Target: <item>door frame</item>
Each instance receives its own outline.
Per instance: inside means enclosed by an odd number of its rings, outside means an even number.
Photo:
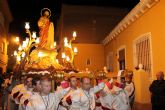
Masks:
[[[124,45],[120,46],[117,50],[117,58],[119,58],[119,51],[123,50],[124,48],[125,52],[125,69],[126,67],[126,60],[127,62],[126,57],[126,45]],[[117,63],[117,70],[119,71],[120,70],[120,66],[118,65],[120,65],[118,60]]]

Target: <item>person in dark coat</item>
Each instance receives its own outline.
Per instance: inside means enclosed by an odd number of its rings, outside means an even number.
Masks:
[[[165,86],[164,73],[161,71],[156,74],[157,80],[154,80],[150,86],[149,89],[151,93],[151,100],[152,106],[152,110],[165,110]]]

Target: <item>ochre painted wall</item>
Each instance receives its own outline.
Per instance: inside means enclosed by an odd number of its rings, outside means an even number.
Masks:
[[[126,68],[129,69],[134,69],[133,60],[133,40],[134,40],[138,37],[146,33],[151,32],[151,39],[152,47],[151,45],[152,51],[153,69],[153,73],[151,73],[152,77],[152,79],[155,79],[155,74],[156,72],[161,70],[165,72],[165,49],[164,51],[165,43],[165,11],[164,13],[165,7],[165,0],[159,0],[161,1],[149,10],[146,13],[133,23],[126,29],[117,36],[116,39],[108,43],[105,47],[105,59],[107,55],[107,53],[112,51],[112,52],[116,53],[118,48],[123,45],[127,46],[126,47]],[[113,65],[114,71],[118,71],[117,68],[117,60],[115,60],[114,64]],[[116,58],[115,53],[114,55],[114,59],[116,59]]]
[[[8,50],[8,38],[7,40],[8,36],[8,33],[9,25],[13,18],[12,17],[9,7],[8,2],[5,0],[1,0],[0,3],[0,72],[2,69],[2,73],[6,72],[6,69],[8,61],[7,48]]]
[[[103,69],[104,65],[104,46],[101,44],[73,44],[75,45],[73,46],[78,48],[78,53],[75,57],[74,63],[76,67],[77,68],[81,70],[85,70],[87,68],[90,70],[96,71],[94,70],[99,70]],[[88,65],[87,67],[86,63],[87,59],[90,59],[91,61],[91,65]]]
[[[6,72],[7,60],[8,60],[7,49],[7,42],[5,37],[0,35],[0,46],[1,44],[0,49],[1,49],[0,52],[0,68],[2,68],[2,73]],[[3,49],[3,53],[2,51]],[[0,74],[1,74],[1,73],[0,72]]]

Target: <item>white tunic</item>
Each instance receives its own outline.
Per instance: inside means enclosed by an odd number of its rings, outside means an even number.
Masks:
[[[18,84],[20,85],[17,85],[12,89],[11,94],[12,98],[15,102],[19,104],[18,100],[17,102],[17,97],[15,98],[13,98],[13,95],[17,92],[19,92],[18,96],[19,96],[21,92],[26,92],[27,90],[24,84]]]
[[[135,87],[134,89],[134,85],[131,81],[131,83],[126,83],[126,85],[124,89],[127,91],[129,97],[130,96],[133,94]]]
[[[72,103],[69,109],[70,110],[94,110],[95,106],[95,93],[99,91],[104,88],[104,83],[100,83],[99,85],[94,87],[95,88],[92,88],[88,91],[86,91],[80,88],[81,89],[78,89],[73,92],[72,92],[70,96],[71,96]]]
[[[64,90],[53,93],[50,93],[50,94],[46,96],[42,96],[38,93],[36,93],[31,97],[29,102],[27,106],[26,105],[26,110],[57,110],[59,106],[59,103],[62,97],[68,92],[70,88],[66,88],[68,89],[64,89]]]
[[[90,92],[81,89],[82,93],[81,91],[80,98],[80,110],[94,110],[95,106],[95,95],[94,97],[95,93],[93,90],[88,91]]]
[[[27,86],[23,84],[18,84],[20,85],[17,85],[12,89],[11,96],[13,100],[14,100],[16,104],[19,104],[19,110],[24,110],[25,108],[24,109],[24,105],[23,102],[24,104],[24,100],[26,97],[30,97],[31,95],[32,88],[27,88]],[[15,98],[13,97],[14,93],[16,93],[19,92],[18,96]],[[19,99],[19,98],[21,95],[22,97]]]
[[[97,97],[95,94],[95,102],[99,104],[101,104],[100,99],[100,97]],[[95,110],[103,110],[101,105],[97,106],[96,104]]]
[[[114,96],[109,94],[107,94],[103,97],[104,96],[100,96],[100,101],[102,106],[107,108],[112,109],[113,107],[113,103],[112,103],[114,99]]]
[[[80,93],[80,89],[78,88],[76,89],[71,89],[67,95],[63,98],[62,103],[66,108],[70,110],[74,109],[75,105],[75,102],[76,104],[79,100],[80,96],[79,97]],[[70,96],[72,103],[71,105],[68,104],[66,100],[67,96],[68,98]],[[63,109],[58,109],[61,110]],[[77,107],[76,106],[76,108],[77,108]]]
[[[121,110],[130,110],[130,108],[128,96],[127,92],[126,92],[122,89],[118,89],[115,94],[111,94],[109,93],[104,97],[100,97],[101,104],[105,107],[106,107],[110,109]]]

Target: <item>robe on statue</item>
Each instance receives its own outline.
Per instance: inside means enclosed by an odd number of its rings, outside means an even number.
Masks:
[[[54,46],[54,26],[52,22],[51,23],[49,19],[45,17],[41,17],[38,22],[38,24],[40,31],[39,33],[40,39],[39,47],[41,48],[50,49],[52,49],[50,48]]]

